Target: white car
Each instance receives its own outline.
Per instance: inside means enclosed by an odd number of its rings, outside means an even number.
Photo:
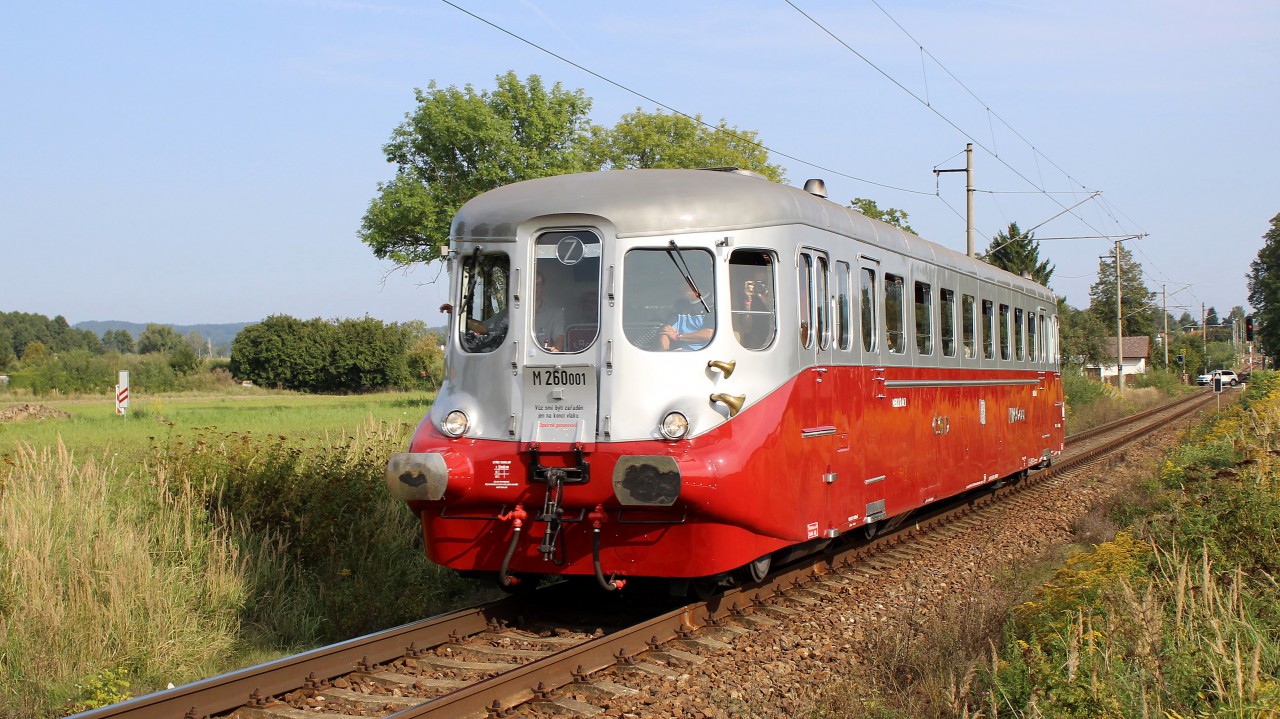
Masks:
[[[1223,386],[1238,386],[1240,381],[1237,375],[1233,370],[1216,370],[1211,373],[1197,376],[1197,384],[1202,385],[1207,385],[1212,384],[1214,376],[1221,376]]]

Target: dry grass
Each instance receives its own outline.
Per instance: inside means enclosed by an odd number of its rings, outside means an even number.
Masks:
[[[209,523],[200,491],[166,476],[124,475],[108,461],[76,461],[61,443],[55,448],[20,445],[0,469],[0,634],[0,715],[17,718],[53,716],[84,695],[82,685],[104,672],[118,671],[140,677],[169,678],[176,683],[200,676],[230,649],[237,631],[237,612],[242,600],[243,568],[233,545]]]

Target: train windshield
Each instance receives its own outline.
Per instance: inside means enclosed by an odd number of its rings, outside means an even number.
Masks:
[[[460,345],[464,352],[478,353],[491,352],[503,343],[506,337],[509,323],[508,318],[509,276],[510,264],[509,257],[504,253],[481,254],[478,248],[475,252],[464,256],[462,263],[462,295],[460,299],[458,328]]]
[[[555,353],[584,351],[596,341],[599,329],[599,311],[601,243],[597,234],[587,230],[544,232],[535,242],[536,257],[534,301],[531,342],[545,351]]]
[[[634,346],[651,351],[687,351],[703,349],[716,333],[715,314],[713,260],[711,253],[705,250],[660,248],[633,250],[627,253],[624,265],[623,292],[623,326],[625,335]]]

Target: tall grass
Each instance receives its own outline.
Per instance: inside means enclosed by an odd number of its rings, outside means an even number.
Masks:
[[[62,446],[40,448],[21,444],[0,475],[0,653],[0,715],[15,717],[46,717],[70,708],[84,693],[76,686],[106,672],[124,672],[145,684],[158,685],[208,674],[237,643],[240,610],[246,599],[245,566],[232,539],[208,513],[202,488],[169,474],[120,473],[109,461],[78,461]]]
[[[97,706],[173,684],[183,683],[277,656],[436,614],[473,598],[478,589],[425,560],[417,517],[385,493],[382,475],[387,455],[405,446],[410,424],[369,419],[354,429],[301,437],[210,429],[152,438],[150,446],[128,454],[142,460],[78,459],[61,443],[39,448],[23,442],[0,458],[0,715],[24,719]]]

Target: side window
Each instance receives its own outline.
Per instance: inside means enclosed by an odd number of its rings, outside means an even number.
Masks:
[[[940,330],[943,356],[954,357],[956,353],[955,332],[955,310],[954,291],[949,289],[940,289]]]
[[[982,300],[981,304],[982,310],[982,332],[983,354],[986,359],[995,359],[994,339],[995,335],[994,308],[993,302],[989,300]]]
[[[922,355],[931,355],[933,351],[932,322],[932,293],[930,284],[916,281],[914,285],[915,327],[915,341],[917,352]]]
[[[1002,303],[999,307],[998,327],[1000,338],[1000,358],[1006,361],[1010,359],[1010,306]]]
[[[505,341],[509,324],[509,290],[510,260],[506,254],[492,254],[482,255],[475,253],[463,257],[461,279],[462,295],[458,304],[459,312],[458,332],[459,345],[465,353],[483,353],[492,352]]]
[[[1050,339],[1046,332],[1046,314],[1042,311],[1039,315],[1040,356],[1040,361],[1046,364],[1049,360],[1049,351]]]
[[[903,277],[890,274],[885,274],[885,285],[886,331],[889,352],[897,354],[906,353],[904,326],[904,297],[905,289]]]
[[[1037,362],[1039,358],[1037,340],[1036,313],[1033,311],[1028,311],[1026,328],[1027,334],[1027,353],[1028,359],[1032,362]]]
[[[776,333],[776,308],[772,289],[775,285],[775,274],[776,260],[772,253],[761,250],[742,249],[733,251],[729,261],[729,280],[732,294],[731,299],[732,328],[735,339],[746,349],[757,350],[764,349],[772,344]]]
[[[1014,308],[1013,313],[1013,321],[1015,352],[1014,353],[1015,358],[1019,361],[1023,360],[1025,355],[1024,351],[1025,343],[1023,320],[1023,310],[1020,308]]]
[[[835,334],[837,346],[840,350],[847,351],[851,349],[852,343],[851,288],[851,276],[850,265],[845,262],[837,262],[836,266],[837,292],[837,302],[835,318]]]
[[[710,342],[716,332],[713,261],[712,253],[699,249],[680,248],[673,246],[664,248],[630,250],[624,258],[623,281],[623,331],[629,342],[638,348],[649,351],[688,351],[702,349]]]
[[[876,300],[878,296],[875,285],[876,281],[876,271],[869,268],[861,268],[860,277],[860,309],[863,351],[868,352],[877,352],[878,348],[876,340],[878,336],[878,329]]]
[[[813,340],[813,313],[814,315],[812,280],[813,273],[812,256],[808,254],[801,254],[798,269],[798,307],[800,315],[799,329],[801,345],[806,348],[811,347]]]
[[[818,271],[816,277],[814,299],[816,312],[817,338],[819,348],[824,350],[828,348],[831,339],[830,322],[829,266],[827,256],[817,256]]]
[[[597,337],[599,328],[600,240],[594,233],[586,230],[546,232],[538,237],[535,244],[536,268],[532,332],[531,342],[548,352],[581,352],[593,344]]]
[[[964,348],[964,358],[971,359],[976,358],[976,322],[975,313],[976,305],[974,296],[967,294],[962,295],[961,311],[962,315],[961,320],[962,341]]]

